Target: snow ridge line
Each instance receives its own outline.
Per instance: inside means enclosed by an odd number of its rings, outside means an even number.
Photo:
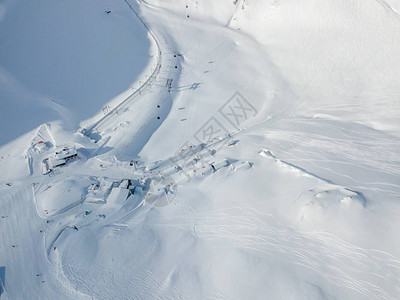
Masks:
[[[110,111],[98,121],[88,128],[82,128],[77,131],[89,137],[93,131],[98,131],[98,127],[107,122],[109,118],[110,118],[119,111],[122,107],[129,105],[129,103],[144,91],[148,89],[148,88],[157,78],[160,72],[162,64],[162,55],[161,46],[156,36],[150,28],[139,15],[136,11],[128,1],[129,0],[124,0],[129,7],[132,12],[133,12],[143,25],[154,41],[157,47],[157,63],[155,68],[153,72],[147,80],[136,90],[129,96],[118,105]]]
[[[289,168],[298,172],[304,176],[317,179],[325,183],[339,187],[343,187],[346,190],[350,192],[354,193],[359,197],[362,204],[364,208],[368,205],[368,201],[367,199],[362,192],[343,186],[332,181],[326,178],[322,177],[303,168],[292,163],[282,160],[278,158],[270,151],[266,149],[262,149],[257,153],[261,156],[268,158],[273,159],[276,164],[288,167]]]
[[[395,9],[385,0],[376,0],[384,9],[395,17],[399,19],[400,17],[400,16],[399,12]]]

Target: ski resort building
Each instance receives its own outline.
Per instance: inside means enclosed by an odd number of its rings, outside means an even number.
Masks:
[[[49,161],[48,159],[50,169],[54,169],[53,168],[61,166],[66,164],[66,160],[65,159],[49,158]]]
[[[76,157],[77,157],[77,152],[75,146],[71,147],[63,146],[62,147],[58,147],[55,151],[54,156],[44,159],[44,169],[43,174],[47,174],[53,169],[57,167],[65,165],[68,161]]]
[[[46,150],[47,150],[48,147],[47,147],[46,143],[42,140],[34,144],[34,148],[40,152],[42,152]]]
[[[77,156],[77,152],[75,146],[71,147],[63,146],[64,147],[60,147],[56,148],[55,153],[55,158],[60,160],[64,159],[65,160],[71,159]]]

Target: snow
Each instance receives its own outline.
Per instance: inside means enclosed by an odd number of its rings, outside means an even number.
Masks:
[[[54,156],[58,159],[63,159],[70,158],[77,155],[77,152],[75,147],[73,145],[72,147],[66,146],[60,146],[62,147],[57,147],[55,150],[55,154]]]
[[[1,144],[8,142],[25,132],[44,122],[56,119],[64,119],[66,128],[77,131],[80,122],[91,117],[96,113],[103,114],[102,109],[108,102],[112,106],[126,96],[132,89],[134,82],[145,76],[154,62],[152,57],[154,54],[144,27],[131,14],[124,3],[119,1],[102,0],[95,3],[77,1],[48,2],[43,0],[34,2],[19,1],[5,6],[5,11],[0,30],[0,79],[1,102],[6,104],[5,109],[1,109],[2,129],[9,123],[17,132],[4,132],[1,136]],[[112,14],[106,14],[104,10],[112,10]],[[8,116],[7,111],[13,114]]]
[[[191,1],[155,0],[25,2],[18,0],[0,3],[0,185],[0,297],[7,299],[203,299],[211,298],[248,299],[398,299],[400,295],[400,243],[397,238],[399,231],[400,159],[399,55],[400,7],[395,0],[372,1],[252,0]],[[77,157],[43,175],[43,161],[67,146]]]

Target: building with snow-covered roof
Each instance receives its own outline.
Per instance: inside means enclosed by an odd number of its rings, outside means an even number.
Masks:
[[[61,166],[66,164],[66,160],[64,159],[58,159],[54,157],[50,157],[52,158],[49,158],[48,163],[49,161],[49,167],[52,169],[56,167]]]
[[[34,144],[34,148],[38,150],[39,152],[43,152],[43,151],[47,150],[48,147],[47,147],[46,143],[42,140]]]
[[[45,159],[44,161],[45,169],[45,173],[47,173],[53,169],[57,167],[65,165],[69,160],[74,158],[77,157],[77,152],[75,146],[70,147],[68,146],[60,146],[62,147],[57,147],[54,153],[55,154],[50,157]]]
[[[55,158],[59,160],[65,159],[69,159],[77,156],[77,152],[75,146],[71,147],[65,146],[60,146],[62,147],[57,147],[55,151]]]

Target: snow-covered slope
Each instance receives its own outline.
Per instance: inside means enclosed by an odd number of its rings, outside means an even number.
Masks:
[[[24,1],[18,0],[3,4],[3,17],[0,24],[0,80],[1,102],[4,106],[1,110],[1,130],[0,144],[4,144],[44,122],[63,118],[68,129],[75,130],[79,129],[79,122],[92,116],[99,111],[103,115],[102,108],[108,103],[112,106],[128,95],[134,87],[134,83],[150,73],[150,69],[155,63],[155,50],[148,37],[144,26],[127,10],[125,2],[104,0],[94,2],[86,1]],[[9,125],[13,130],[3,130]],[[111,14],[105,13],[111,9]]]
[[[6,1],[0,8],[0,54],[0,95],[6,117],[1,122],[0,173],[0,295],[6,299],[215,299],[398,299],[400,295],[400,243],[397,238],[399,231],[400,162],[399,53],[400,6],[394,1],[359,1],[218,0],[88,1],[39,2],[35,4]],[[56,145],[66,149],[76,146],[78,156],[69,158],[62,167],[53,167]],[[51,48],[48,54],[42,54],[42,34]]]

